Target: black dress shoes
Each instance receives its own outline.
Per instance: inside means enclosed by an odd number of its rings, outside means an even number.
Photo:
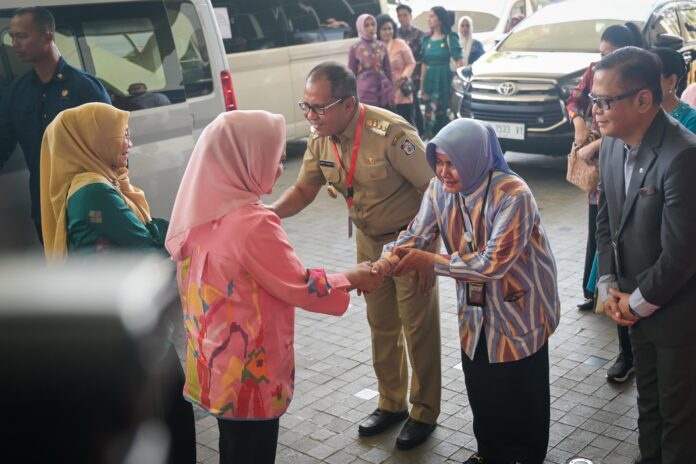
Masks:
[[[408,417],[408,412],[407,410],[399,412],[390,412],[378,408],[359,425],[358,431],[361,436],[372,436],[381,433],[392,425],[401,421]]]
[[[435,428],[437,424],[431,424],[419,421],[412,418],[409,418],[403,427],[396,440],[396,446],[400,449],[410,449],[419,445],[425,441]]]
[[[582,303],[577,305],[578,309],[582,311],[589,311],[593,309],[594,309],[594,299],[592,298],[588,298]]]

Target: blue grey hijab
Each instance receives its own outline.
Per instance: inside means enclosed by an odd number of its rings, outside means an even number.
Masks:
[[[461,191],[465,196],[473,193],[485,180],[491,169],[514,174],[505,161],[502,150],[497,137],[492,127],[477,120],[462,118],[451,122],[440,131],[426,146],[426,159],[431,167],[435,172],[436,151],[438,147],[446,154],[460,176],[462,187]]]

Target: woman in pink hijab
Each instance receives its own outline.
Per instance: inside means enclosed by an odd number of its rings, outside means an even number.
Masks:
[[[357,43],[353,44],[349,50],[348,66],[357,78],[357,87],[358,99],[365,104],[385,108],[394,104],[395,92],[388,52],[385,44],[377,39],[377,24],[374,16],[367,14],[362,14],[357,19],[356,26],[360,39]]]
[[[323,269],[305,269],[290,245],[278,217],[261,204],[260,196],[269,194],[282,172],[285,143],[284,117],[261,111],[234,111],[221,114],[204,130],[195,147],[177,195],[165,246],[177,264],[177,279],[182,303],[187,340],[185,397],[217,417],[220,431],[220,463],[272,463],[275,459],[279,420],[292,400],[295,374],[294,355],[294,308],[298,306],[310,311],[342,316],[348,306],[350,288],[373,290],[379,283],[370,277],[370,266],[364,262],[346,273],[327,275]]]

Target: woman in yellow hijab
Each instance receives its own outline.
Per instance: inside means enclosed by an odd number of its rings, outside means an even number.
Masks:
[[[45,254],[49,262],[61,262],[72,252],[93,253],[109,248],[162,250],[168,226],[168,220],[151,218],[148,205],[143,192],[129,183],[127,166],[129,150],[132,146],[128,130],[129,113],[102,103],[89,103],[60,113],[47,128],[42,142],[40,172],[42,225]],[[154,386],[153,414],[168,425],[171,441],[167,464],[194,464],[196,451],[194,418],[191,405],[183,399],[182,393],[184,380],[183,372],[173,345],[168,342],[167,351],[159,365],[167,373]]]
[[[94,252],[109,248],[140,248],[163,249],[163,240],[167,231],[167,220],[150,218],[149,208],[143,192],[129,183],[127,166],[129,150],[132,146],[128,131],[129,113],[102,103],[90,103],[61,112],[46,129],[42,142],[40,175],[41,183],[41,210],[45,255],[52,262],[64,260],[69,251]]]

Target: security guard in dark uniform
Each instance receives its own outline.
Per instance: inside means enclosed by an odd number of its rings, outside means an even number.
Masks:
[[[13,47],[20,58],[32,64],[33,68],[13,81],[4,89],[0,103],[0,169],[13,152],[17,143],[21,146],[29,173],[29,184],[32,204],[31,215],[37,227],[37,233],[41,238],[40,215],[39,173],[41,142],[46,127],[61,111],[90,102],[100,102],[111,104],[109,96],[101,83],[94,77],[67,64],[54,44],[55,22],[51,12],[42,7],[30,7],[17,10],[10,23],[10,33]]]
[[[302,167],[297,181],[271,207],[281,218],[296,214],[313,201],[319,191],[328,183],[327,191],[332,197],[343,196],[348,207],[349,236],[355,230],[358,262],[379,260],[384,244],[394,241],[418,212],[423,192],[434,174],[425,160],[423,144],[414,128],[399,116],[386,110],[357,103],[355,76],[346,67],[335,63],[324,63],[313,69],[307,80],[304,97],[300,105],[312,126]],[[427,285],[427,291],[418,292],[419,282],[410,277],[388,278],[379,290],[366,295],[368,321],[372,332],[373,362],[379,385],[379,407],[361,424],[359,431],[362,436],[373,435],[408,417],[408,359],[412,367],[411,388],[409,399],[412,404],[410,415],[397,439],[397,447],[404,449],[411,448],[423,442],[433,430],[440,410],[441,381],[439,305],[437,288],[434,284],[434,275],[420,277]]]

